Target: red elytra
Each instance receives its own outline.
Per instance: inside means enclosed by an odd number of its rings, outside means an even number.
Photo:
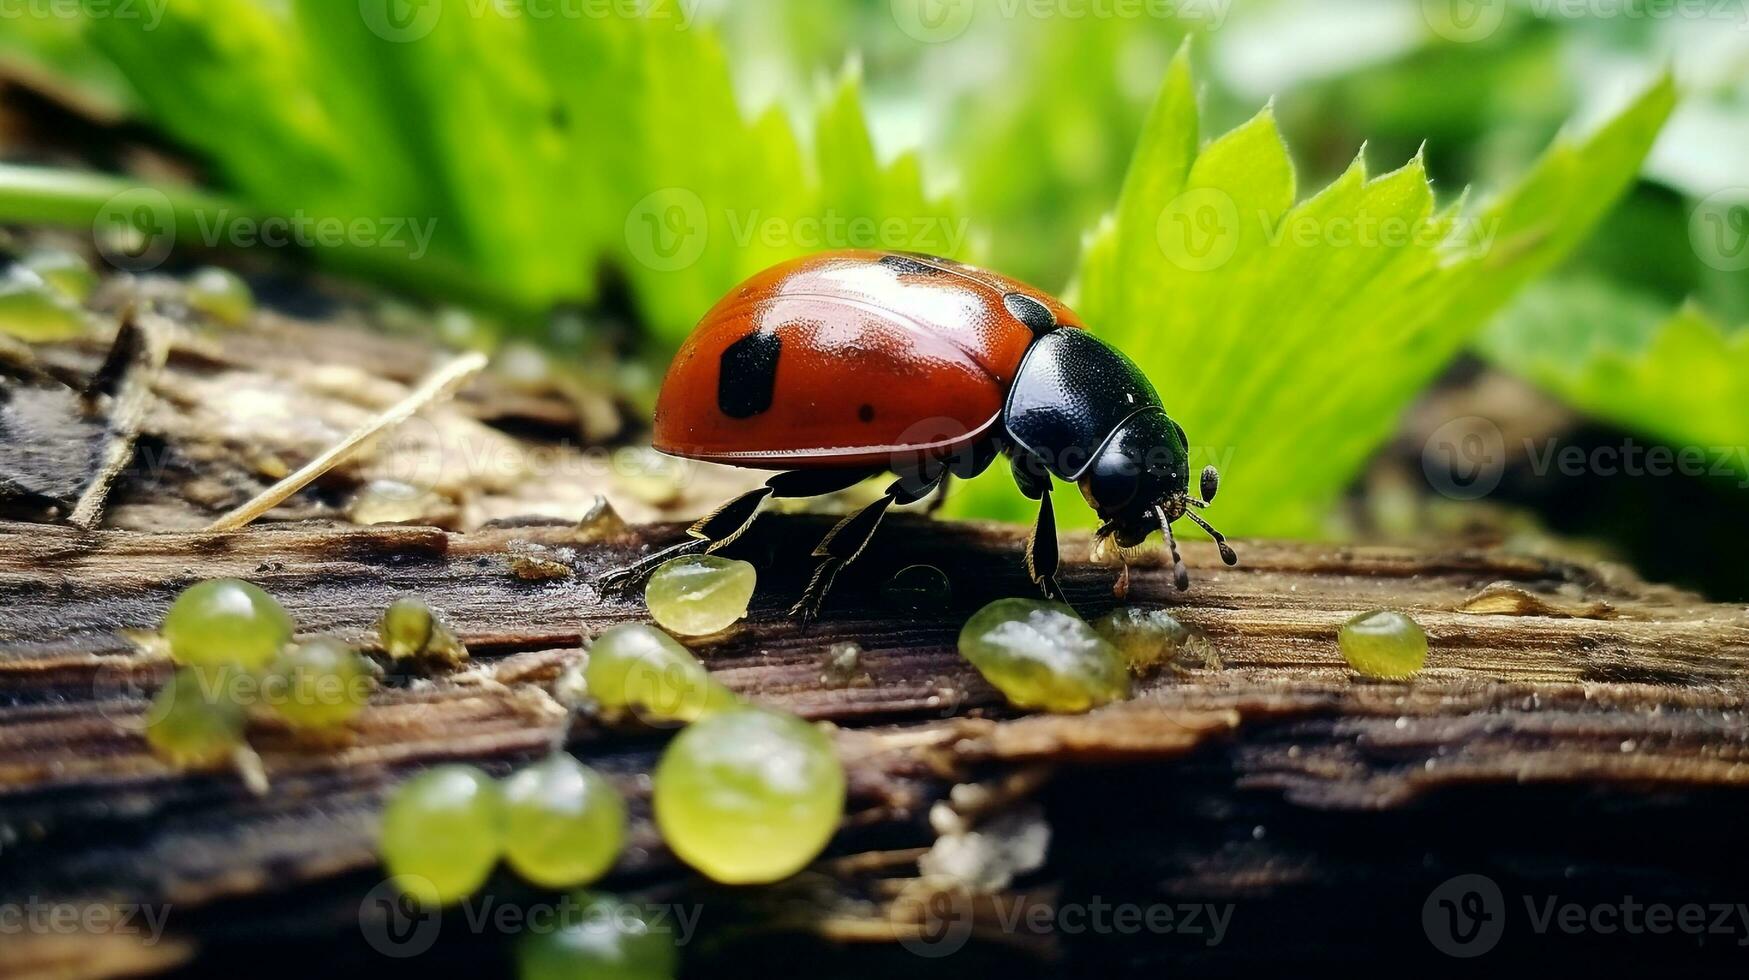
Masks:
[[[861,250],[824,252],[777,265],[746,281],[711,308],[676,355],[664,381],[655,412],[653,445],[666,454],[746,466],[792,469],[887,465],[918,456],[946,455],[980,440],[999,424],[1005,397],[1040,326],[1022,320],[1048,312],[1048,327],[1083,327],[1076,315],[1048,293],[989,271],[929,256]]]

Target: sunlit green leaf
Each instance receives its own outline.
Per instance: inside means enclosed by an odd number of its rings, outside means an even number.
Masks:
[[[738,281],[776,261],[825,248],[880,247],[955,253],[965,249],[966,229],[955,208],[926,194],[916,158],[880,159],[869,136],[856,73],[846,73],[819,104],[811,132],[798,135],[783,112],[743,113],[716,33],[701,24],[676,31],[674,7],[657,5],[642,15],[541,18],[491,5],[425,18],[429,6],[411,5],[406,23],[374,20],[370,3],[343,17],[325,0],[266,5],[250,0],[175,0],[161,22],[91,16],[90,37],[122,70],[150,121],[212,160],[225,189],[258,212],[362,222],[365,238],[418,221],[432,228],[429,265],[409,236],[365,246],[402,252],[389,265],[404,274],[427,271],[425,287],[441,294],[458,266],[523,308],[594,299],[604,270],[614,269],[629,283],[644,326],[662,348],[676,346],[707,308]],[[348,268],[369,254],[350,241]]]
[[[1628,186],[1674,100],[1673,84],[1666,78],[1590,137],[1560,140],[1521,182],[1489,207],[1438,210],[1419,157],[1384,177],[1368,178],[1361,160],[1326,189],[1295,205],[1293,173],[1269,110],[1202,148],[1186,171],[1181,164],[1187,134],[1198,131],[1194,92],[1182,53],[1167,80],[1137,158],[1144,174],[1130,176],[1114,214],[1092,237],[1082,263],[1075,306],[1093,329],[1136,358],[1160,388],[1169,410],[1190,434],[1194,464],[1215,463],[1223,472],[1220,499],[1208,515],[1231,534],[1318,533],[1330,506],[1393,429],[1402,410],[1521,286],[1566,255]],[[996,474],[968,487],[953,504],[962,512],[1022,519],[1028,506]],[[1066,524],[1088,524],[1092,515],[1066,491],[1059,509]]]
[[[1522,376],[1592,416],[1661,439],[1674,446],[1710,451],[1742,468],[1745,459],[1735,448],[1749,445],[1749,329],[1727,330],[1697,307],[1687,306],[1670,315],[1660,305],[1596,279],[1545,283],[1529,290],[1481,336],[1478,347],[1493,362]]]

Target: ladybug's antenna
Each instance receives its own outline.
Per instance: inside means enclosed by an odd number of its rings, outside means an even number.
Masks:
[[[1176,587],[1181,591],[1188,589],[1189,583],[1188,572],[1180,556],[1174,535],[1171,526],[1171,522],[1166,513],[1164,507],[1157,506],[1153,509],[1158,519],[1173,561]]]
[[[1228,543],[1223,535],[1199,515],[1191,511],[1186,511],[1184,515],[1208,533],[1217,545],[1224,563],[1230,566],[1237,564],[1237,555]]]
[[[1215,498],[1219,483],[1219,476],[1217,468],[1210,464],[1203,469],[1200,480],[1201,498],[1186,496],[1186,502],[1200,508],[1207,507]]]

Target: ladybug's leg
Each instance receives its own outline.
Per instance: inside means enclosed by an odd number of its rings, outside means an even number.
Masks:
[[[607,573],[599,582],[604,590],[623,590],[641,582],[662,563],[677,557],[702,551],[713,552],[735,541],[750,528],[764,500],[771,496],[786,498],[818,496],[848,488],[878,473],[876,469],[791,470],[773,476],[763,485],[731,499],[693,524],[688,530],[689,539],[655,552],[633,564]]]
[[[952,472],[944,472],[933,495],[929,499],[924,509],[925,514],[932,517],[937,514],[946,502],[950,483],[952,479]]]
[[[813,556],[823,559],[817,567],[802,596],[791,609],[791,614],[799,617],[804,625],[817,617],[825,597],[840,571],[858,557],[867,546],[886,511],[892,504],[907,504],[922,499],[937,488],[946,476],[946,470],[938,468],[932,473],[902,475],[888,487],[883,497],[863,507],[839,522],[813,551]]]
[[[1059,552],[1056,534],[1056,525],[1050,492],[1046,490],[1040,498],[1040,508],[1034,528],[1029,538],[1025,553],[1025,564],[1030,577],[1041,589],[1047,599],[1057,601],[1068,602],[1055,576],[1059,561]]]
[[[770,486],[762,486],[733,498],[693,524],[687,531],[689,537],[678,543],[651,553],[633,564],[608,572],[602,576],[599,583],[604,592],[628,591],[643,581],[661,564],[674,558],[707,550],[718,540],[726,542],[738,537],[751,523],[764,499],[772,493]]]
[[[1017,453],[1011,460],[1011,469],[1016,483],[1023,495],[1040,501],[1040,507],[1035,525],[1027,543],[1024,559],[1029,576],[1041,589],[1048,600],[1067,601],[1055,577],[1059,559],[1050,477],[1041,462],[1029,454]]]

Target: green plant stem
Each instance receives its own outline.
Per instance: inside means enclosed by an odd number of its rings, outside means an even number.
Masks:
[[[165,183],[150,183],[108,174],[0,163],[0,223],[53,225],[82,230],[92,230],[106,208],[122,194],[144,190],[159,192],[169,202],[171,231],[178,244],[212,247],[220,243],[259,242],[259,235],[243,233],[257,229],[267,216],[231,199],[195,188]],[[533,311],[501,289],[447,260],[431,256],[415,258],[393,249],[344,243],[311,251],[326,268],[394,288],[499,311],[524,313]]]

